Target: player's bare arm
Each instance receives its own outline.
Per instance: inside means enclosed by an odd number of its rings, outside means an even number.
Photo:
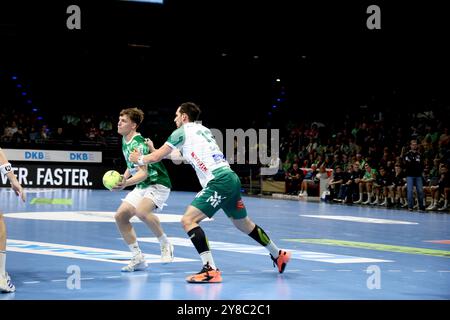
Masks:
[[[129,161],[142,165],[158,162],[172,153],[172,149],[169,145],[165,144],[163,146],[151,153],[146,155],[142,155],[139,151],[135,150],[131,153],[129,157]]]
[[[164,158],[164,159],[177,160],[183,160],[183,158],[180,151],[177,149],[173,149],[171,153],[165,157]],[[146,138],[145,141],[147,145],[149,148],[150,152],[154,152],[156,149],[152,140],[148,138]]]
[[[0,165],[1,173],[7,176],[10,182],[12,188],[16,194],[16,195],[20,197],[23,202],[27,201],[26,200],[26,195],[23,188],[18,181],[12,170],[11,164],[8,161],[6,156],[1,148],[0,149]]]
[[[147,179],[148,175],[148,171],[147,166],[140,166],[138,172],[132,177],[128,179],[124,179],[114,187],[111,189],[115,191],[122,190],[127,187],[133,185],[135,185]]]

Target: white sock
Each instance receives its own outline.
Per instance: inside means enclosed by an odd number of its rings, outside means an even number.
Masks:
[[[6,273],[5,269],[6,261],[6,251],[0,251],[0,275],[4,275]]]
[[[170,243],[165,233],[164,233],[159,237],[157,238],[161,245],[165,244],[169,244]]]
[[[133,255],[134,256],[138,255],[142,253],[137,242],[136,240],[136,242],[128,245]]]
[[[274,244],[272,240],[270,240],[269,244],[266,246],[265,247],[275,259],[279,256],[279,253],[280,249]]]
[[[214,262],[212,255],[210,251],[206,251],[200,254],[200,255],[203,265],[206,265],[206,263],[210,263],[209,264],[213,269],[217,269],[217,268]]]

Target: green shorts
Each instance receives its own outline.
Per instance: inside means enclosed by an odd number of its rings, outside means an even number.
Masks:
[[[235,172],[226,167],[227,168],[220,168],[213,171],[215,178],[209,181],[205,188],[199,192],[191,203],[191,205],[197,208],[210,218],[220,209],[223,209],[227,216],[234,219],[241,219],[247,217],[247,212],[241,197],[241,183],[239,178]]]

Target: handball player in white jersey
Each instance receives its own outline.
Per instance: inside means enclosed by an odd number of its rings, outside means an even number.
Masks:
[[[158,162],[170,155],[176,148],[180,151],[182,156],[194,167],[202,189],[188,207],[182,218],[182,225],[200,256],[203,264],[202,270],[198,273],[187,277],[186,281],[192,283],[216,283],[222,281],[221,273],[215,264],[209,247],[207,238],[199,223],[207,217],[211,218],[219,209],[223,210],[237,228],[252,238],[267,249],[273,262],[277,266],[280,273],[284,271],[286,265],[290,259],[291,253],[278,248],[261,227],[257,225],[247,216],[247,212],[241,197],[241,185],[239,177],[231,168],[217,144],[210,130],[202,125],[195,122],[201,113],[200,109],[195,103],[187,102],[180,105],[176,111],[175,120],[177,128],[170,136],[162,147],[147,155],[137,151],[130,154],[129,160],[141,166]],[[149,146],[154,147],[150,141]]]

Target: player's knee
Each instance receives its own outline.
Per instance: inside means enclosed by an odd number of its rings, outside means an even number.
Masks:
[[[136,211],[136,215],[139,219],[143,220],[150,216],[148,212],[138,210]]]
[[[127,213],[128,212],[122,211],[117,211],[114,217],[116,222],[119,223],[125,222],[129,221],[129,217]]]
[[[183,229],[187,230],[194,222],[192,218],[188,216],[184,215],[183,217],[182,215],[181,221],[180,221],[182,225]]]

